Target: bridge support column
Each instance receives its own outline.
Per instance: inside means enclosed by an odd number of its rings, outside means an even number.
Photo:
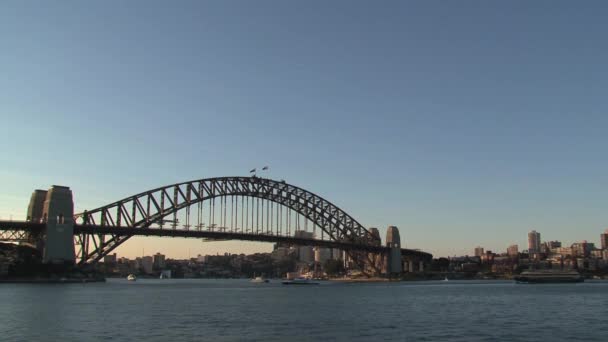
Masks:
[[[31,222],[37,223],[41,223],[43,219],[44,203],[46,199],[47,194],[47,190],[42,190],[36,189],[32,194],[30,200],[26,217],[26,221]],[[42,252],[44,245],[42,237],[37,234],[31,233],[28,236],[28,242],[23,242],[21,243],[37,249]]]
[[[75,259],[73,229],[74,224],[73,215],[73,202],[72,193],[69,187],[54,185],[46,194],[43,208],[42,219],[46,224],[43,240],[43,263],[74,263]]]
[[[386,270],[388,275],[395,274],[400,274],[403,272],[401,259],[401,242],[398,228],[395,226],[389,226],[387,230],[386,246],[390,248],[387,259],[387,266]]]
[[[398,247],[391,247],[388,257],[388,270],[387,268],[388,273],[402,273],[403,269],[402,270],[401,257],[401,249]]]

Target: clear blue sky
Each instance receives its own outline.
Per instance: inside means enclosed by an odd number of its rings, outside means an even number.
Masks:
[[[0,4],[0,110],[2,133],[0,137],[0,217],[23,218],[31,190],[57,184],[72,186],[78,210],[93,208],[147,189],[184,180],[227,175],[247,175],[250,168],[271,165],[270,177],[283,179],[325,196],[368,226],[398,225],[405,246],[428,250],[438,255],[471,254],[476,244],[500,252],[514,242],[525,248],[528,230],[540,230],[543,240],[556,239],[569,243],[585,239],[596,242],[608,223],[608,43],[608,4],[604,1],[331,1],[274,1],[98,1],[5,1]],[[192,240],[136,240],[122,250],[125,254],[144,248],[182,257],[186,246],[192,254],[220,251],[270,249],[270,245],[231,243],[209,245]]]

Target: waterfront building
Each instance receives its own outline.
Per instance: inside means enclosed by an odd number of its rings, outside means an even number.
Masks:
[[[580,257],[587,257],[590,255],[591,251],[595,249],[595,247],[594,243],[590,243],[585,240],[584,241],[572,244],[571,248],[572,248],[573,255]]]
[[[515,263],[513,259],[512,258],[507,256],[503,257],[497,257],[499,256],[495,257],[491,266],[491,271],[495,273],[509,274],[513,271]]]
[[[512,258],[514,258],[518,257],[519,253],[518,249],[518,245],[512,245],[507,248],[507,255]]]
[[[540,246],[540,250],[539,252],[543,254],[545,254],[549,253],[549,250],[547,242],[543,242],[543,244],[542,242]]]
[[[596,249],[591,251],[591,257],[597,259],[602,259],[603,257],[603,250]]]
[[[142,270],[143,268],[144,273],[149,274],[153,273],[153,257],[151,256],[145,256],[140,259],[140,266]]]
[[[601,245],[600,245],[602,250],[608,249],[608,230],[607,228],[603,234],[601,234]]]
[[[572,247],[560,247],[556,249],[556,253],[561,255],[565,257],[570,256],[574,256]]]
[[[540,249],[541,239],[540,233],[535,231],[536,230],[532,230],[532,231],[528,233],[528,250],[530,254],[536,253],[540,253]]]
[[[475,273],[479,271],[480,270],[480,266],[478,263],[470,262],[465,262],[460,265],[460,271],[468,273]]]
[[[117,254],[115,253],[111,254],[109,254],[105,256],[104,257],[104,264],[116,264],[117,260]]]
[[[597,271],[600,266],[599,260],[601,260],[602,259],[598,259],[592,258],[594,259],[588,259],[587,262],[587,269],[591,271]]]
[[[575,267],[577,263],[577,262],[575,258],[565,258],[563,261],[563,268],[568,269],[572,269],[577,267]]]
[[[158,253],[156,253],[153,257],[153,268],[158,269],[166,268],[165,267],[165,255]]]
[[[585,264],[585,259],[583,258],[577,258],[576,261],[576,267],[581,270],[585,269],[587,268]]]
[[[484,255],[484,248],[479,246],[474,249],[474,255],[480,257]]]
[[[493,263],[495,256],[495,254],[491,251],[489,250],[484,253],[484,254],[480,256],[481,260],[482,263],[486,263],[489,264]]]
[[[130,258],[125,257],[121,257],[117,259],[117,262],[120,263],[128,263],[132,261],[133,260],[128,259]]]

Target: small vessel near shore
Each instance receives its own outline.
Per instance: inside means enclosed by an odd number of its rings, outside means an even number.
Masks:
[[[250,280],[250,282],[255,283],[269,283],[269,280],[264,278],[264,277],[261,276],[257,276]]]
[[[518,283],[571,283],[584,282],[584,278],[576,271],[572,271],[554,270],[548,269],[550,270],[541,270],[525,271],[518,275],[513,278]]]
[[[320,283],[307,278],[297,278],[290,280],[286,280],[281,283],[284,285],[319,285]]]
[[[137,278],[134,274],[130,274],[127,276],[127,280],[130,281],[136,281],[137,279]]]

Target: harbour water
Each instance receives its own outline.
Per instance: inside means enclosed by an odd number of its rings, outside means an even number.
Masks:
[[[278,280],[265,285],[252,283],[247,280],[164,280],[140,279],[135,282],[110,278],[106,283],[78,284],[0,284],[0,329],[3,341],[99,341],[122,340],[151,341],[234,341],[253,340],[276,341],[353,341],[387,340],[404,341],[606,341],[605,329],[608,323],[608,282],[596,281],[574,284],[523,285],[507,281],[357,283],[323,283],[319,286],[301,287],[282,286]]]

